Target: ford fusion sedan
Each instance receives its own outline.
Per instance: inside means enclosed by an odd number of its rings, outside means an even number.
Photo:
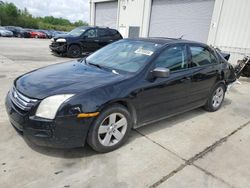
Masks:
[[[6,107],[11,124],[32,142],[41,146],[68,148],[84,146],[86,142],[95,150],[99,152],[108,152],[120,147],[127,139],[131,129],[147,124],[202,106],[208,111],[212,112],[218,110],[222,105],[226,89],[229,84],[235,81],[235,75],[232,66],[225,60],[220,52],[204,44],[178,39],[169,39],[152,38],[148,39],[124,39],[106,46],[84,59],[48,66],[25,74],[19,77],[14,81],[12,89],[8,93],[6,99]]]
[[[51,39],[52,43],[51,42],[50,48],[52,52],[58,55],[65,55],[69,57],[76,58],[80,57],[83,54],[88,54],[93,52],[101,48],[106,45],[116,41],[122,39],[121,35],[117,30],[109,28],[93,27],[85,26],[83,27],[79,27],[66,34],[57,35]]]

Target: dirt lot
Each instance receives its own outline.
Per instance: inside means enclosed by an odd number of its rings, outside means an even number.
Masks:
[[[97,154],[88,147],[69,150],[61,150],[37,147],[26,141],[22,136],[18,135],[9,122],[4,107],[4,97],[11,86],[14,78],[28,71],[47,65],[69,60],[71,59],[52,56],[48,48],[50,40],[0,38],[0,160],[0,186],[5,188],[12,187],[71,187],[100,187],[104,188],[149,187],[214,187],[250,187],[250,152],[249,148],[250,136],[250,79],[240,79],[241,85],[236,85],[227,95],[223,106],[218,112],[212,113],[206,112],[202,109],[197,109],[157,123],[133,131],[126,145],[116,151],[105,154]]]

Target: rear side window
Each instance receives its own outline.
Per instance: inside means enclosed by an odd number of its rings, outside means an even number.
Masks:
[[[178,45],[179,46],[170,47],[165,50],[159,55],[155,61],[156,68],[157,67],[162,67],[170,69],[171,71],[175,71],[188,68],[187,67],[187,55],[186,46]]]
[[[192,57],[191,67],[194,67],[207,65],[216,63],[217,61],[214,55],[207,49],[203,47],[197,46],[191,46],[190,49]]]
[[[98,29],[98,36],[101,37],[106,37],[110,36],[110,34],[108,30],[106,29]]]
[[[118,31],[114,30],[115,29],[110,29],[111,34],[114,35],[119,34]]]
[[[113,29],[109,29],[110,32],[112,36],[119,38],[121,38],[121,35],[117,30]]]

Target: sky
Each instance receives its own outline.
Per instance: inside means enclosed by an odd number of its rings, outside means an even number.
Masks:
[[[89,0],[5,0],[5,2],[11,2],[15,4],[19,9],[22,9],[26,7],[30,13],[34,16],[42,16],[40,17],[49,16],[60,17],[65,18],[71,21],[72,22],[80,20],[84,21],[89,22]]]

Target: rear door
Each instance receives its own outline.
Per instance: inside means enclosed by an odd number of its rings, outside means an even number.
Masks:
[[[99,28],[97,29],[98,33],[98,37],[97,41],[99,46],[102,47],[112,42],[113,42],[113,40],[111,34],[108,29],[103,28]]]
[[[220,76],[219,67],[220,66],[219,62],[217,58],[209,48],[205,46],[199,45],[193,44],[195,45],[189,45],[189,51],[191,55],[192,59],[189,65],[189,68],[192,73],[190,89],[189,101],[191,106],[201,105],[205,103],[209,95],[210,91]]]

